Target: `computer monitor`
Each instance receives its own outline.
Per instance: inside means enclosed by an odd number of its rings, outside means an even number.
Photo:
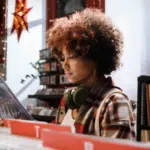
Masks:
[[[30,120],[34,120],[33,118],[23,106],[7,85],[1,76],[0,77],[0,118],[3,119],[17,119]]]

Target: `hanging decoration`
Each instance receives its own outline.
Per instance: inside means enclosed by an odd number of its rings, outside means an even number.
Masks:
[[[11,31],[12,34],[16,29],[16,31],[18,39],[19,42],[20,38],[20,37],[23,30],[26,29],[28,32],[28,27],[27,16],[28,12],[33,8],[27,8],[27,0],[16,0],[15,11],[13,14],[14,16],[13,23]]]

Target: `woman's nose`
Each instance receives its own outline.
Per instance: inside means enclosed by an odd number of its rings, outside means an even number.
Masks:
[[[66,59],[64,60],[62,65],[63,69],[65,69],[69,67],[69,61]]]

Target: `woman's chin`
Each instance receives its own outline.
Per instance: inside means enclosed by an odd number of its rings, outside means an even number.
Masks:
[[[68,79],[68,82],[72,84],[78,84],[79,82],[79,81],[71,79]]]
[[[68,80],[69,83],[73,84],[77,83],[76,82],[72,80]]]

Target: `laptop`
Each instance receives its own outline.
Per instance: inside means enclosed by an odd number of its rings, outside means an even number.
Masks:
[[[17,119],[30,120],[34,120],[34,119],[23,106],[7,85],[1,76],[0,77],[0,118],[3,119]]]

